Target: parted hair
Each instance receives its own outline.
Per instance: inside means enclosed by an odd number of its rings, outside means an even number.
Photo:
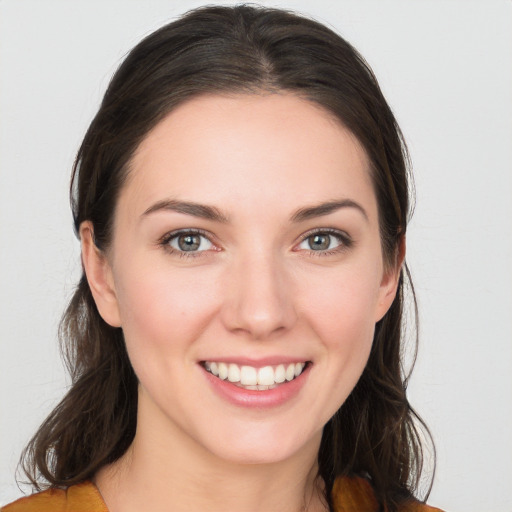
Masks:
[[[253,94],[292,93],[323,108],[355,135],[367,153],[378,208],[382,253],[385,265],[394,265],[406,231],[410,207],[409,159],[401,131],[368,64],[351,45],[325,25],[292,12],[252,5],[240,5],[232,7],[210,6],[196,9],[155,31],[133,48],[112,78],[99,109],[85,135],[74,163],[71,186],[71,202],[76,234],[82,221],[92,221],[96,247],[105,251],[111,242],[113,219],[117,199],[130,168],[130,161],[139,145],[153,127],[181,103],[202,94]],[[41,426],[21,456],[21,466],[35,488],[66,487],[91,478],[102,467],[120,458],[131,444],[136,430],[138,381],[127,354],[121,328],[114,328],[101,319],[84,273],[81,278],[60,324],[61,345],[72,381],[69,391]],[[417,497],[423,463],[422,437],[429,438],[428,430],[409,404],[406,394],[408,374],[404,369],[404,292],[409,289],[414,312],[416,305],[409,273],[405,264],[401,268],[397,294],[387,314],[377,323],[369,361],[350,396],[325,426],[318,457],[319,476],[325,484],[325,500],[332,511],[331,491],[337,475],[361,475],[369,480],[382,510],[396,511],[402,502]],[[414,333],[411,340],[415,354],[418,339]]]

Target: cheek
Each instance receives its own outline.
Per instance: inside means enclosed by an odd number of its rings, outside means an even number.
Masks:
[[[145,359],[153,357],[157,359],[165,351],[166,355],[175,351],[183,354],[183,348],[199,336],[217,309],[218,294],[215,276],[198,279],[191,268],[189,272],[174,272],[168,267],[133,265],[120,270],[119,275],[123,277],[116,280],[116,289],[123,330],[128,350],[135,360],[142,351]],[[133,272],[132,268],[138,268],[139,272]],[[147,351],[150,346],[154,351]]]
[[[352,343],[359,343],[366,340],[371,344],[375,326],[374,317],[379,298],[379,280],[377,272],[368,271],[368,267],[363,270],[348,267],[342,271],[330,273],[323,278],[316,277],[308,288],[312,291],[307,294],[307,304],[303,305],[305,315],[309,316],[310,322],[318,332],[325,343],[332,344],[334,348],[346,346]]]
[[[379,281],[377,272],[372,273],[370,266],[363,269],[347,266],[335,272],[326,272],[324,276],[318,274],[315,278],[303,292],[307,299],[302,304],[302,316],[307,319],[308,328],[313,330],[311,338],[319,341],[321,345],[316,353],[319,371],[318,375],[311,374],[320,381],[318,389],[323,389],[324,393],[316,393],[313,409],[321,420],[325,424],[344,402],[352,391],[364,370],[372,347],[375,325],[373,314],[378,301]],[[309,293],[304,293],[307,288]]]

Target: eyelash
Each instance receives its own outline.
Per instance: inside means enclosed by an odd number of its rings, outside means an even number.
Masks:
[[[216,248],[215,244],[211,240],[212,237],[210,233],[200,229],[182,229],[165,234],[159,241],[159,245],[163,246],[165,250],[171,254],[177,255],[181,258],[190,258],[201,257],[205,251],[181,251],[171,247],[170,242],[178,237],[183,235],[187,235],[191,236],[198,235],[206,239]]]
[[[342,231],[330,228],[318,228],[307,232],[303,235],[296,246],[301,244],[311,237],[317,235],[328,235],[337,239],[340,245],[330,250],[323,250],[315,251],[311,249],[307,251],[310,255],[317,257],[328,256],[340,253],[348,249],[353,245],[353,241],[349,235]],[[171,247],[170,242],[180,236],[185,235],[193,236],[198,235],[206,239],[215,247],[217,246],[211,241],[212,235],[204,230],[196,229],[182,229],[165,234],[159,241],[158,244],[163,247],[168,252],[175,255],[179,255],[180,258],[194,258],[203,256],[209,250],[197,251],[181,251]]]
[[[336,238],[339,243],[339,245],[333,249],[316,251],[309,249],[309,254],[316,257],[323,257],[341,253],[347,250],[353,246],[353,239],[345,232],[330,228],[317,228],[303,234],[298,245],[299,245],[306,241],[309,238],[316,235],[328,235]]]

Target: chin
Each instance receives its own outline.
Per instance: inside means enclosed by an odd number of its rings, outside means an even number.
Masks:
[[[321,431],[312,436],[305,436],[300,433],[293,433],[288,429],[278,432],[253,426],[249,434],[248,430],[241,434],[233,432],[214,446],[209,447],[209,451],[218,457],[230,463],[245,465],[264,464],[277,464],[309,452],[315,456],[318,452],[322,433]]]

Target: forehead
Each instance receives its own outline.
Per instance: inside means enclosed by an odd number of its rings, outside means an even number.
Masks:
[[[121,194],[121,200],[140,203],[141,208],[166,196],[183,197],[201,202],[236,206],[241,204],[267,206],[273,205],[277,202],[284,207],[289,203],[314,202],[344,196],[373,195],[367,156],[355,136],[328,112],[315,104],[289,93],[283,94],[222,96],[218,95],[207,95],[194,98],[176,108],[147,135],[138,148],[131,162],[129,178]]]

